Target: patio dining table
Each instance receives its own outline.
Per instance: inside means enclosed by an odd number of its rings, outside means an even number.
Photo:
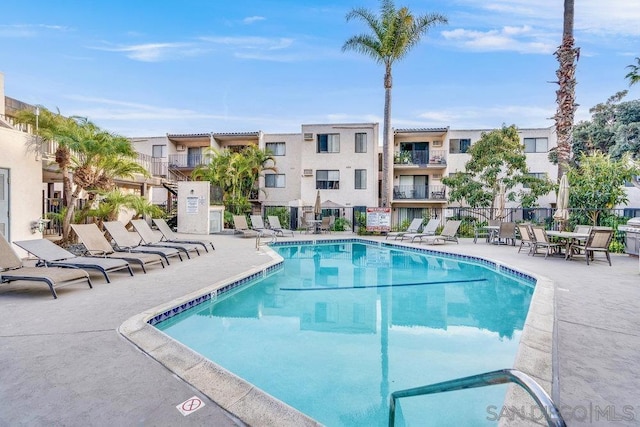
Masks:
[[[478,238],[481,234],[484,235],[486,234],[486,241],[492,244],[500,229],[500,225],[487,225],[485,226],[480,226],[475,229],[474,239],[474,243],[476,243]],[[484,233],[480,232],[484,231]]]
[[[549,230],[545,232],[548,237],[552,237],[559,240],[560,242],[564,242],[565,250],[565,259],[569,259],[569,254],[571,243],[575,241],[586,240],[590,234],[586,233],[580,233],[561,231]]]

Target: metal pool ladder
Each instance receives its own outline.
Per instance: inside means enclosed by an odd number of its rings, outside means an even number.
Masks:
[[[541,409],[546,419],[549,426],[556,427],[566,427],[566,424],[555,404],[550,397],[538,383],[529,376],[519,370],[511,369],[504,369],[438,383],[414,388],[396,391],[392,393],[390,399],[389,426],[393,427],[395,423],[395,414],[396,400],[400,398],[431,394],[510,383],[515,383],[521,387],[534,399],[536,403]]]

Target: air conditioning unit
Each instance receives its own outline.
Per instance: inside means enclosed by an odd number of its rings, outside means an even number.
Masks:
[[[304,169],[303,172],[303,176],[313,176],[313,170],[311,169]]]
[[[434,140],[432,143],[432,147],[442,147],[442,141],[440,140]]]
[[[304,140],[307,141],[312,141],[313,139],[313,133],[304,133]]]
[[[442,179],[442,174],[433,174],[430,176],[434,179],[435,179],[439,180]]]
[[[179,144],[176,146],[176,150],[179,151],[185,151],[185,145]]]

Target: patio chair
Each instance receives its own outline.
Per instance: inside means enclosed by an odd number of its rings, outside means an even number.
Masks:
[[[173,248],[141,245],[141,238],[139,234],[130,232],[126,229],[123,223],[119,221],[106,221],[103,224],[115,244],[117,250],[135,253],[148,253],[160,255],[168,266],[170,264],[169,259],[171,257],[178,257],[180,261],[183,261],[180,250]]]
[[[56,289],[61,287],[78,283],[87,283],[91,289],[92,285],[89,275],[85,270],[78,268],[48,267],[25,267],[20,259],[4,236],[0,232],[0,270],[0,283],[7,283],[16,281],[42,282],[47,284],[54,299],[58,298],[57,297]]]
[[[518,252],[519,253],[525,245],[529,248],[527,255],[531,254],[535,244],[535,239],[533,235],[529,224],[518,224],[517,227],[519,231],[521,241]]]
[[[287,229],[282,227],[278,216],[268,216],[269,226],[270,224],[271,229],[275,231],[275,232],[280,235],[284,237],[285,233],[290,233],[292,237],[293,235],[294,237],[294,231],[289,229]]]
[[[164,219],[160,218],[155,218],[152,220],[163,236],[164,241],[174,243],[185,243],[189,244],[200,245],[208,252],[208,246],[210,245],[214,251],[215,248],[212,242],[204,240],[188,239],[182,239],[177,237],[171,228]]]
[[[161,241],[161,238],[157,237],[146,221],[142,219],[133,219],[131,223],[142,239],[143,243],[147,246],[154,247],[166,247],[178,249],[186,255],[189,260],[190,256],[190,252],[195,252],[198,256],[200,253],[197,245],[185,243],[167,242]]]
[[[32,240],[19,241],[13,242],[18,246],[38,258],[38,264],[48,266],[72,267],[99,271],[104,277],[108,284],[110,283],[109,272],[127,270],[130,275],[133,276],[133,272],[128,262],[124,260],[118,259],[77,256],[52,242],[46,239],[34,239]]]
[[[263,236],[267,236],[276,235],[276,231],[267,228],[261,216],[259,215],[250,215],[251,223],[252,224],[251,229],[252,229],[258,232]]]
[[[573,241],[570,246],[567,256],[568,260],[572,258],[574,254],[578,254],[580,251],[584,252],[587,265],[589,265],[590,258],[593,262],[595,253],[598,252],[604,253],[609,264],[611,266],[611,260],[609,252],[609,246],[613,237],[613,230],[610,228],[592,228],[586,241],[583,243],[577,240]]]
[[[241,233],[243,237],[247,238],[248,237],[257,237],[261,234],[257,231],[249,228],[245,215],[234,215],[233,217],[234,227],[237,233]]]
[[[386,238],[387,239],[390,237],[394,237],[394,240],[397,240],[398,237],[402,237],[404,234],[411,233],[418,233],[422,224],[423,220],[422,218],[414,218],[411,222],[407,229],[404,231],[391,232],[387,233]]]
[[[516,234],[515,229],[516,231],[516,226],[515,222],[501,222],[499,225],[499,230],[493,241],[493,243],[497,244],[501,244],[503,241],[506,246],[510,242],[512,246],[515,246]]]
[[[420,239],[420,243],[424,240],[427,244],[446,243],[448,241],[458,243],[458,239],[456,235],[462,222],[461,220],[448,220],[445,224],[440,234],[436,235],[429,236],[425,236]]]
[[[545,259],[555,250],[559,250],[564,244],[555,242],[551,242],[546,234],[545,229],[541,226],[531,226],[532,233],[535,240],[533,248],[531,252],[532,256],[534,256],[538,253],[538,249],[542,247],[545,251]]]
[[[440,220],[436,218],[431,218],[423,228],[421,232],[415,233],[407,233],[400,237],[402,242],[405,238],[409,239],[410,237],[412,244],[418,238],[421,242],[424,237],[433,236],[435,235],[437,229],[440,224]]]
[[[89,224],[72,224],[71,227],[82,242],[86,250],[86,256],[121,259],[131,264],[135,264],[141,267],[143,272],[146,274],[146,267],[152,265],[159,264],[164,268],[164,263],[162,258],[159,254],[141,253],[137,253],[122,251],[115,251],[96,224],[93,223]]]
[[[322,218],[322,221],[319,226],[319,231],[322,232],[330,233],[331,229],[331,217],[327,216]]]

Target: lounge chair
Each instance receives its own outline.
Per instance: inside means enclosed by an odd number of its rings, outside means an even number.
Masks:
[[[131,223],[142,239],[145,246],[154,247],[165,247],[177,249],[181,251],[190,259],[190,252],[194,252],[198,255],[200,255],[197,245],[184,243],[164,242],[158,237],[155,234],[146,221],[142,219],[138,219],[134,220],[131,220]]]
[[[424,236],[420,239],[420,243],[424,241],[428,244],[445,243],[449,241],[453,242],[458,243],[458,239],[456,235],[461,224],[462,220],[448,220],[445,224],[443,228],[439,235]]]
[[[138,233],[132,233],[127,230],[122,222],[118,221],[107,221],[102,224],[104,225],[116,246],[116,250],[137,253],[148,253],[160,255],[168,266],[170,257],[178,257],[182,261],[181,251],[175,248],[140,245],[141,239]]]
[[[164,268],[163,258],[159,254],[141,253],[137,253],[122,251],[115,251],[96,224],[72,224],[71,227],[82,242],[86,249],[86,255],[94,257],[105,257],[109,258],[122,259],[131,264],[135,264],[141,267],[144,273],[146,273],[146,267],[155,264],[159,264]]]
[[[422,224],[423,220],[422,218],[414,218],[411,222],[407,229],[404,231],[391,232],[387,233],[385,240],[390,237],[394,237],[394,241],[401,237],[405,234],[410,233],[418,233]]]
[[[257,237],[262,234],[257,231],[249,228],[245,215],[234,215],[233,218],[234,223],[234,227],[237,233],[241,233],[243,237]]]
[[[250,215],[251,223],[252,224],[251,229],[256,231],[263,236],[276,236],[276,231],[267,228],[261,216],[259,215]]]
[[[418,238],[421,242],[423,238],[430,236],[434,236],[438,227],[440,224],[440,220],[436,218],[431,218],[428,222],[423,228],[422,232],[412,233],[407,233],[401,236],[401,241],[405,239],[411,239],[411,242],[414,242]]]
[[[54,298],[57,298],[56,288],[79,283],[87,283],[91,289],[92,285],[89,275],[85,270],[78,268],[48,267],[25,267],[20,259],[4,236],[0,232],[0,269],[0,283],[8,283],[14,281],[19,281],[42,282],[47,284]]]
[[[207,253],[208,251],[209,244],[214,251],[215,249],[213,242],[204,240],[186,239],[181,239],[176,236],[173,231],[164,219],[158,218],[152,220],[162,234],[165,241],[175,243],[185,243],[204,246],[203,247]]]
[[[594,261],[594,253],[599,252],[604,253],[609,264],[611,266],[611,260],[609,252],[609,246],[613,237],[613,230],[610,228],[592,228],[589,233],[589,237],[583,243],[578,240],[574,240],[571,244],[567,254],[567,258],[570,259],[576,254],[582,251],[584,252],[586,261],[588,266],[590,260]]]
[[[133,276],[133,272],[128,262],[121,259],[102,258],[77,256],[52,242],[46,239],[32,239],[34,240],[16,241],[14,243],[39,259],[40,264],[46,266],[74,267],[78,268],[96,270],[102,273],[107,283],[110,283],[109,272],[127,270],[130,275]]]
[[[519,231],[521,241],[518,252],[519,254],[524,246],[528,246],[529,250],[527,255],[531,254],[531,253],[535,244],[535,239],[533,235],[529,224],[518,224],[517,227]]]
[[[283,236],[287,233],[291,233],[291,236],[294,236],[294,231],[289,229],[283,228],[279,220],[279,217],[275,216],[268,216],[269,226],[270,224],[271,229],[275,231],[279,235]]]
[[[553,250],[559,250],[564,244],[549,241],[549,240],[544,228],[541,226],[532,226],[531,228],[535,241],[532,251],[532,256],[535,256],[538,252],[538,248],[545,248],[545,259],[551,254]]]

